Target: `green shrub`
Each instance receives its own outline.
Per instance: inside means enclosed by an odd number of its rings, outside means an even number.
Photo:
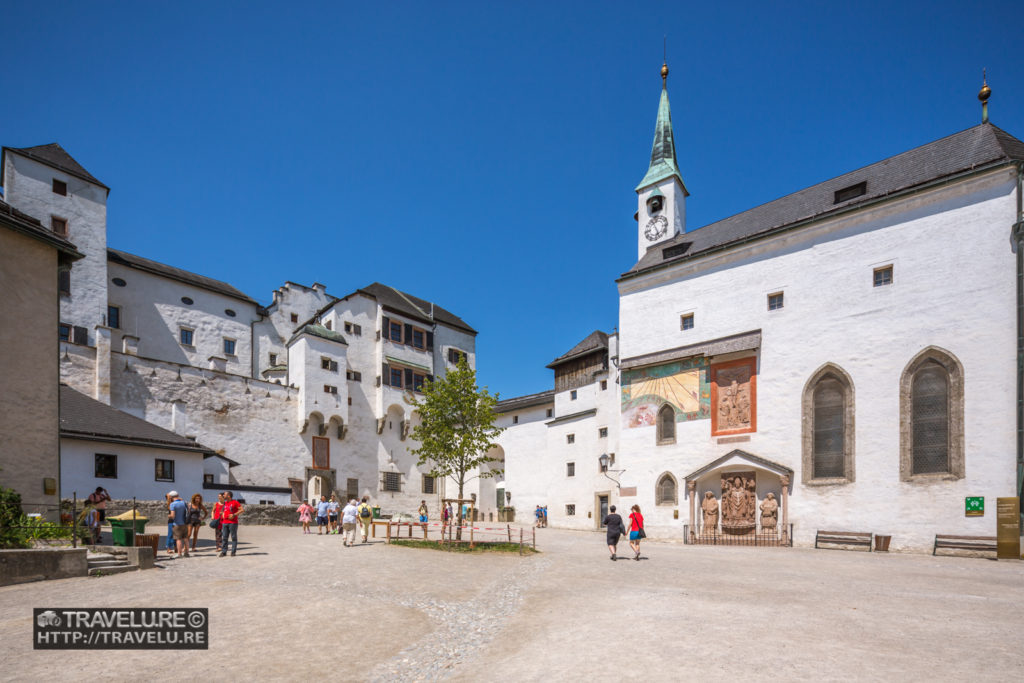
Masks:
[[[22,510],[20,494],[12,489],[0,487],[0,549],[8,549],[23,548],[29,545],[28,541],[17,527],[21,525],[24,515]]]

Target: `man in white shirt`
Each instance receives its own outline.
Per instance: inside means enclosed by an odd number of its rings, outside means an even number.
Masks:
[[[350,500],[342,511],[343,541],[343,545],[347,547],[354,545],[356,535],[357,519],[357,509],[355,500]]]

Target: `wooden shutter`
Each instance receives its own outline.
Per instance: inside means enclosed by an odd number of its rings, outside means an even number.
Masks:
[[[413,326],[410,324],[404,324],[404,332],[403,339],[404,343],[411,345],[413,338]]]
[[[406,368],[404,371],[404,386],[408,388],[413,388],[413,370]]]
[[[390,339],[390,318],[384,316],[383,320],[382,335],[384,339]]]
[[[75,344],[84,345],[88,345],[88,333],[87,328],[79,326],[74,326],[73,331],[73,340]]]
[[[385,386],[390,386],[390,369],[388,364],[384,363],[382,366],[382,381]]]
[[[427,350],[433,351],[434,347],[434,336],[433,332],[426,332],[426,342]]]

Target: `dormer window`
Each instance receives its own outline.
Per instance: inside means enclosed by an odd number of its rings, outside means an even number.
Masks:
[[[866,194],[866,181],[850,186],[836,191],[834,197],[834,204],[842,203]]]

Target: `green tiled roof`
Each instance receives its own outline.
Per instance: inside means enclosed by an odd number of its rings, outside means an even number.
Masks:
[[[667,91],[664,87],[660,99],[650,165],[646,174],[637,187],[636,191],[674,176],[678,179],[681,185],[685,188],[677,163],[669,102]]]
[[[347,345],[343,335],[335,331],[329,330],[322,325],[310,323],[305,325],[296,331],[292,338],[288,343],[289,347],[300,335],[307,334],[343,344]]]

